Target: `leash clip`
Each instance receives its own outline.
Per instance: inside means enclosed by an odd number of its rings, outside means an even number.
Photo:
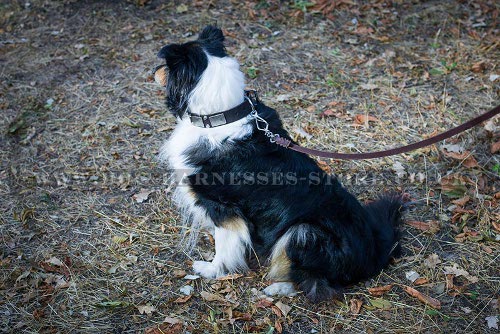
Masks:
[[[263,131],[266,136],[268,137],[270,142],[272,143],[276,143],[276,140],[280,138],[280,134],[275,134],[271,131],[269,129],[269,125],[267,121],[259,115],[252,101],[249,97],[245,95],[246,100],[247,99],[251,106],[252,112],[248,115],[250,116],[254,119],[255,119],[256,126],[258,130]]]

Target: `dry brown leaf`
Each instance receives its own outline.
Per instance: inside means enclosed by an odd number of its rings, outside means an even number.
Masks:
[[[447,274],[445,275],[446,279],[446,288],[449,290],[453,289],[454,285],[454,284],[453,280],[454,276],[453,274]]]
[[[274,305],[272,305],[271,308],[273,312],[274,313],[275,313],[277,317],[282,317],[283,315],[280,309]]]
[[[389,285],[373,287],[374,288],[368,288],[368,292],[372,295],[378,297],[382,296],[384,294],[392,289],[393,285],[394,284],[389,284]]]
[[[377,122],[379,121],[376,117],[368,115],[360,114],[354,116],[354,123],[360,125],[364,125],[368,122]]]
[[[472,283],[477,283],[479,278],[470,274],[465,270],[458,267],[458,264],[454,263],[452,267],[448,266],[444,267],[444,273],[447,274],[451,274],[457,276],[462,276]]]
[[[483,60],[472,65],[471,69],[472,71],[477,73],[482,72],[486,69],[486,64]]]
[[[463,197],[452,201],[452,203],[462,207],[465,206],[470,199],[471,198],[467,195]]]
[[[442,262],[437,254],[430,254],[424,261],[424,265],[429,268],[432,269],[433,269],[437,266],[436,265]]]
[[[428,283],[429,281],[428,279],[424,277],[421,277],[417,279],[412,283],[414,284],[418,286],[418,285],[422,285]]]
[[[276,330],[278,333],[282,333],[283,331],[283,329],[280,321],[278,320],[280,319],[276,319],[275,322],[274,326]]]
[[[219,302],[223,302],[227,301],[221,296],[213,293],[210,293],[206,291],[202,291],[200,294],[202,298],[206,301],[211,302],[215,301]]]
[[[252,319],[252,315],[249,313],[244,313],[237,311],[233,310],[232,313],[232,319],[237,320],[247,321],[251,321]]]
[[[269,299],[265,298],[258,300],[255,305],[257,309],[258,308],[267,308],[272,306],[274,304]]]
[[[188,273],[184,270],[180,269],[177,269],[173,270],[173,273],[174,277],[179,278],[185,277],[187,274]]]
[[[443,154],[447,157],[458,160],[461,160],[463,165],[466,167],[471,168],[479,166],[477,161],[470,151],[465,151],[461,153],[444,150],[442,150]]]
[[[193,294],[179,297],[173,301],[175,302],[173,303],[177,303],[180,304],[185,303],[192,298]]]
[[[403,289],[411,296],[416,298],[425,304],[430,306],[436,309],[440,309],[441,307],[441,302],[438,300],[422,293],[415,289],[408,286],[403,286]]]
[[[440,226],[438,221],[431,220],[431,221],[424,222],[420,221],[410,220],[406,222],[406,223],[411,226],[420,230],[431,233],[435,233],[439,231],[440,230]]]
[[[350,309],[351,313],[355,315],[359,314],[363,303],[361,300],[354,298],[350,300]]]
[[[242,274],[234,273],[236,274],[231,274],[224,276],[218,277],[216,280],[220,281],[233,280],[243,277],[243,274]]]
[[[500,152],[500,141],[498,141],[492,144],[491,145],[490,152],[493,154],[498,152],[499,150]]]
[[[283,315],[284,316],[286,317],[288,313],[289,313],[292,308],[288,305],[285,304],[280,301],[279,301],[274,305],[280,310]]]

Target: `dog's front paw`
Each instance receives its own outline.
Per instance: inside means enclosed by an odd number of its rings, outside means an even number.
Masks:
[[[293,283],[289,282],[275,282],[263,290],[264,294],[268,296],[295,296],[297,293],[294,288]]]
[[[211,262],[201,261],[195,261],[193,264],[193,268],[194,272],[206,278],[216,278],[216,277],[221,275],[220,271],[219,273],[219,268]]]

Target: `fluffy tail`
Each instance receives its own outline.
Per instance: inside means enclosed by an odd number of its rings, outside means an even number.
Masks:
[[[402,223],[402,214],[404,210],[404,206],[401,196],[397,195],[384,195],[376,201],[370,203],[365,206],[366,209],[373,219],[373,228],[376,238],[376,242],[378,246],[378,255],[379,253],[382,267],[386,266],[391,258],[396,258],[401,256],[401,252],[400,237],[401,237],[400,226]]]

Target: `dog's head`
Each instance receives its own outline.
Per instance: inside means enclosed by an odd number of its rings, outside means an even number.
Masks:
[[[199,35],[197,40],[181,44],[170,44],[163,47],[158,54],[159,58],[165,59],[166,65],[158,67],[154,77],[160,77],[160,81],[166,86],[167,94],[167,105],[174,115],[181,118],[188,108],[188,104],[191,93],[200,80],[209,63],[209,57],[225,58],[227,55],[224,45],[224,36],[221,30],[214,26],[207,26]],[[166,73],[159,72],[166,70]]]

